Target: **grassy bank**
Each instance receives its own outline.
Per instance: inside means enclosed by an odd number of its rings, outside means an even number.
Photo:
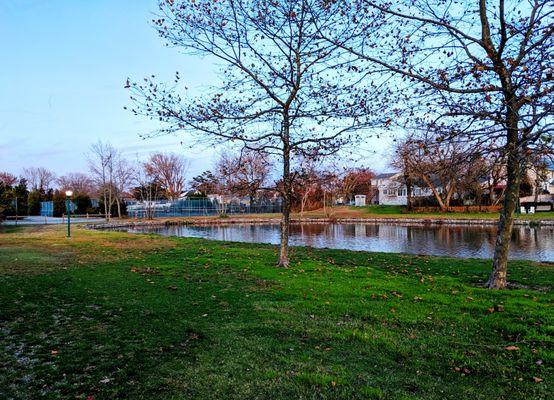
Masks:
[[[369,399],[547,399],[553,380],[552,266],[519,261],[510,264],[512,290],[496,292],[478,287],[490,271],[488,261],[294,248],[291,269],[275,269],[276,248],[271,246],[76,230],[72,239],[65,239],[62,227],[5,229],[0,235],[0,398],[103,399],[127,398],[138,399],[320,398]]]
[[[453,220],[466,220],[470,219],[485,220],[498,220],[500,213],[490,213],[486,212],[476,213],[462,213],[458,212],[436,213],[407,213],[402,206],[395,206],[374,205],[365,207],[343,206],[328,207],[324,210],[320,209],[299,213],[295,212],[291,214],[293,221],[298,221],[304,219],[370,219],[389,218],[411,220],[409,219]],[[281,214],[275,213],[269,214],[230,214],[223,217],[215,215],[211,216],[176,217],[156,218],[155,221],[183,222],[184,221],[197,222],[198,220],[215,222],[245,220],[249,221],[262,220],[272,220],[272,222],[277,222],[281,219]],[[523,215],[517,214],[515,218],[527,221],[550,221],[554,220],[554,212],[543,212],[530,215]],[[125,219],[124,222],[144,222],[144,219]]]
[[[380,217],[395,218],[425,218],[448,219],[499,219],[499,213],[493,212],[447,212],[409,213],[405,211],[404,207],[400,206],[384,205],[374,205],[362,207],[336,207],[336,213],[341,214],[353,213],[357,215],[361,218],[366,217],[376,218]],[[540,212],[533,214],[516,214],[516,218],[528,220],[539,220],[554,219],[554,212]]]

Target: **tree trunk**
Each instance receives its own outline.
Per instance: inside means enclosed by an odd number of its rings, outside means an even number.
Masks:
[[[289,126],[288,117],[285,115],[283,125],[283,134],[284,138],[283,155],[283,205],[281,225],[281,232],[280,251],[279,255],[278,266],[287,268],[289,266],[288,247],[290,224],[291,194],[292,186],[290,170],[290,149],[288,140],[289,136]]]
[[[439,192],[438,191],[427,176],[421,174],[421,178],[431,190],[437,201],[442,212],[443,211],[447,211],[447,207],[444,203],[442,198]]]
[[[301,204],[301,210],[300,214],[302,219],[304,215],[304,210],[305,206],[308,196],[309,191],[306,191],[302,197]]]
[[[121,210],[120,199],[118,198],[116,198],[117,208],[118,214],[118,218],[122,219],[121,218]]]
[[[535,180],[535,187],[534,200],[534,204],[535,210],[536,210],[538,203],[538,202],[540,187],[539,173],[537,172],[536,171]]]
[[[407,194],[407,211],[411,212],[413,208],[412,205],[412,190],[413,186],[410,178],[406,176],[405,175],[405,179]]]
[[[454,194],[454,187],[455,186],[451,185],[448,190],[446,194],[446,196],[444,202],[445,205],[447,210],[448,210],[450,206],[450,202],[453,194]]]
[[[518,202],[521,179],[521,151],[518,147],[518,132],[517,113],[508,111],[507,121],[508,123],[507,142],[506,147],[508,155],[507,160],[507,181],[504,198],[503,205],[500,216],[493,260],[492,272],[487,283],[488,287],[494,289],[502,289],[507,287],[507,266],[514,216]]]
[[[105,217],[106,221],[109,221],[108,210],[108,201],[107,194],[104,188],[103,198],[104,196],[104,207]]]
[[[494,205],[495,198],[494,193],[494,181],[492,184],[489,180],[488,188],[489,192],[488,201],[488,205]]]

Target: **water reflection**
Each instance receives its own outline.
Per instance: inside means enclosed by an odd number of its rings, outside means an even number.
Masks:
[[[350,223],[346,224],[295,224],[291,226],[290,245],[302,245],[306,246],[399,253],[441,255],[486,258],[492,257],[496,235],[496,226],[486,226],[444,225],[438,226],[385,224]],[[201,226],[171,226],[129,229],[133,232],[152,232],[170,236],[196,237],[227,241],[279,243],[279,225],[242,225]],[[554,261],[554,227],[522,227],[514,227],[511,246],[511,258],[549,261]]]

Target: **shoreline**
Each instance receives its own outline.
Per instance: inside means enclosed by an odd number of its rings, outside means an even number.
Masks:
[[[163,219],[107,222],[83,225],[87,229],[99,230],[123,228],[190,225],[200,226],[213,225],[231,225],[236,224],[251,225],[280,224],[280,218],[220,218],[192,217],[189,219]],[[292,219],[290,224],[345,224],[349,223],[374,224],[394,224],[410,226],[429,225],[435,226],[446,225],[454,226],[457,225],[483,225],[492,226],[497,225],[498,219],[468,219],[428,218],[391,218],[381,217],[379,218],[312,218]],[[514,226],[530,226],[534,227],[547,226],[554,226],[554,220],[550,219],[540,220],[534,220],[514,219]]]

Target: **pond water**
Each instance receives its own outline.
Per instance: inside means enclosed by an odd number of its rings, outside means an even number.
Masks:
[[[468,258],[492,258],[496,232],[496,226],[438,225],[412,225],[360,223],[315,224],[291,224],[290,245],[383,252],[450,256]],[[230,224],[228,225],[141,227],[124,229],[134,233],[155,233],[168,236],[193,237],[229,241],[278,244],[280,236],[278,224]],[[536,227],[516,226],[512,235],[511,250],[511,258],[554,262],[554,226]]]

